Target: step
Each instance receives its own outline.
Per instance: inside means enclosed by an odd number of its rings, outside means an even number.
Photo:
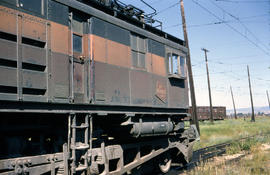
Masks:
[[[79,171],[83,171],[87,169],[87,166],[83,165],[79,165],[75,170],[77,171],[75,172]]]
[[[71,128],[75,128],[80,129],[88,128],[90,126],[87,124],[82,124],[78,126],[76,125],[71,125]]]
[[[71,145],[71,149],[81,150],[88,149],[89,148],[89,144],[82,143],[80,142],[76,142],[74,147],[74,145]]]

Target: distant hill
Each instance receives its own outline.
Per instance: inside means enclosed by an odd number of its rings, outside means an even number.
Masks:
[[[270,111],[269,106],[264,106],[262,107],[254,107],[254,111],[255,113],[262,112],[266,114],[270,114]],[[236,109],[237,113],[242,113],[244,114],[251,113],[251,107],[249,108],[240,108]],[[229,109],[226,111],[228,115],[229,114],[230,114],[234,112],[233,109]]]

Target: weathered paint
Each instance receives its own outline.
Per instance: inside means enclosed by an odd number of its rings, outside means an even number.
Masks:
[[[165,62],[165,58],[163,57],[157,56],[159,55],[152,54],[152,68],[153,74],[156,74],[162,76],[167,77],[166,66]]]
[[[99,103],[97,102],[108,104],[116,104],[129,105],[130,101],[129,70],[126,68],[95,61],[95,88],[96,102]]]
[[[156,81],[156,91],[155,96],[159,98],[162,102],[166,103],[167,95],[166,84],[161,82],[162,81]]]
[[[17,77],[16,74],[17,72],[15,68],[3,67],[1,65],[0,70],[0,85],[5,86],[11,86],[15,87],[17,84],[16,85],[17,81]],[[7,77],[8,75],[8,79]]]
[[[132,70],[131,72],[130,70],[130,75],[131,93],[131,100],[133,105],[146,106],[151,106],[152,104],[152,97],[153,99],[152,92],[152,87],[153,85],[151,79],[152,81],[152,75],[144,71],[140,71]]]
[[[46,42],[46,20],[42,19],[38,17],[32,16],[34,15],[23,14],[22,21],[22,33],[23,37],[27,37],[33,39],[42,41]]]
[[[3,58],[8,59],[6,60],[11,60],[16,61],[17,59],[17,46],[16,42],[6,40],[2,39],[0,39],[0,57]]]
[[[70,67],[69,59],[68,55],[63,54],[59,53],[52,52],[52,71],[53,93],[54,91],[53,96],[57,98],[66,98],[66,100],[69,96],[69,87],[70,71],[69,67]]]
[[[107,63],[110,64],[125,67],[130,68],[131,64],[130,65],[131,60],[131,56],[130,47],[127,46],[110,40],[108,40],[107,43]]]
[[[17,27],[16,21],[17,17],[17,11],[12,9],[1,6],[0,7],[0,20],[1,18],[0,26],[0,30],[4,32],[11,33],[16,35]]]
[[[169,97],[170,101],[169,102],[169,106],[172,108],[188,108],[188,96],[187,85],[187,81],[183,79],[182,80],[178,79],[169,79]]]
[[[23,45],[22,48],[22,58],[23,62],[33,64],[41,65],[46,66],[46,50],[42,48],[38,48],[31,46],[27,45]]]
[[[94,87],[93,92],[96,97],[96,102],[106,104],[115,104],[139,106],[185,107],[187,106],[188,100],[186,80],[170,80],[167,76],[167,61],[165,57],[165,52],[164,45],[156,41],[149,39],[147,52],[145,58],[145,68],[134,68],[131,64],[131,59],[130,37],[128,31],[94,18],[90,33],[82,34],[82,53],[74,53],[73,56],[80,60],[86,60],[89,56],[92,48],[92,56],[95,66],[93,67]],[[68,99],[70,95],[70,70],[69,54],[71,53],[71,30],[65,25],[50,21],[49,27],[51,50],[51,68],[52,72],[51,77],[53,84],[49,86],[53,95],[54,99]],[[36,17],[31,18],[31,15],[23,15],[23,29],[30,29],[26,31],[22,30],[24,35],[33,39],[45,41],[46,37],[44,35],[46,24],[46,20]],[[85,68],[86,64],[74,63],[74,69],[73,80],[74,92],[80,100],[77,101],[80,103],[89,103],[82,99],[90,89],[84,84],[87,83],[85,75]],[[40,48],[24,45],[22,48],[22,62],[37,65],[46,66],[46,55],[45,48]],[[0,39],[0,45],[3,45],[6,51],[2,53],[3,58],[16,61],[16,43]],[[24,80],[24,86],[45,89],[47,88],[42,83],[39,87],[36,83],[37,79],[29,73],[27,84]],[[120,33],[124,34],[124,38],[113,36],[109,29],[113,30],[115,35]],[[5,25],[0,25],[1,31],[8,30]],[[13,18],[11,24],[16,23],[13,13],[9,18]],[[103,30],[97,27],[101,25],[106,26]],[[38,77],[46,82],[46,77]],[[9,28],[15,29],[14,25]],[[9,24],[11,21],[5,21]],[[32,24],[30,19],[33,19]],[[95,22],[97,26],[94,26]]]
[[[106,63],[107,61],[107,48],[106,50],[107,40],[104,38],[100,37],[96,35],[92,35],[93,44],[92,48],[93,46],[93,57],[95,61]]]
[[[173,82],[168,79],[166,69],[165,44],[179,49],[185,49],[178,40],[165,38],[161,30],[157,36],[157,31],[139,27],[130,22],[109,15],[96,9],[89,9],[84,6],[84,2],[59,0],[50,1],[21,0],[25,5],[15,6],[19,2],[4,0],[0,4],[8,4],[19,11],[13,14],[7,12],[7,20],[1,20],[0,31],[5,32],[0,41],[0,58],[0,99],[5,101],[0,110],[4,116],[0,118],[8,119],[9,125],[5,127],[15,132],[6,136],[5,131],[0,133],[7,151],[6,158],[14,155],[13,147],[21,150],[21,144],[14,144],[14,135],[16,143],[22,143],[21,139],[32,138],[32,135],[23,135],[30,132],[34,134],[33,145],[38,148],[30,151],[36,157],[27,157],[27,162],[32,162],[32,166],[22,169],[32,174],[41,174],[51,170],[51,175],[62,168],[62,160],[60,155],[44,155],[44,139],[52,138],[53,145],[49,144],[50,150],[52,146],[58,148],[52,152],[62,152],[61,148],[64,143],[64,157],[66,163],[69,153],[65,144],[68,140],[63,138],[72,138],[69,146],[72,150],[72,172],[83,156],[76,157],[76,145],[82,141],[88,145],[89,129],[101,129],[104,134],[111,135],[112,128],[122,129],[121,120],[132,117],[136,120],[139,115],[142,120],[136,125],[140,128],[143,122],[143,133],[139,128],[137,135],[146,134],[150,136],[162,134],[166,135],[170,132],[179,133],[174,127],[180,123],[178,119],[182,119],[186,114],[186,108],[188,94],[186,80],[177,80]],[[108,142],[103,148],[95,147],[91,156],[101,156],[109,159],[104,164],[105,170],[103,174],[123,174],[171,149],[178,148],[186,157],[189,147],[184,146],[179,138],[171,142],[169,138],[164,137],[156,140],[152,138],[148,143],[141,140],[137,143],[125,145],[124,139],[118,146],[118,139],[117,136],[112,144]],[[131,66],[131,59],[130,37],[131,31],[143,37],[146,44],[141,44],[136,51],[149,52],[145,54],[145,68],[143,63],[144,55],[141,55],[137,65]],[[119,159],[121,162],[128,153],[123,148],[137,150],[135,159],[127,165],[122,162],[111,172],[111,160]],[[72,38],[73,33],[82,36],[82,51],[73,49]],[[17,172],[17,164],[13,170],[8,167],[11,159],[7,159],[3,165],[7,165],[2,171]],[[193,140],[194,132],[187,131],[187,140]],[[42,2],[44,2],[44,11],[39,14],[40,6],[33,8]],[[69,12],[74,12],[70,27],[68,22]],[[67,136],[67,126],[72,127],[72,134]],[[85,128],[84,138],[80,131],[77,135],[76,130]],[[65,3],[76,4],[84,8],[71,7]],[[67,120],[68,112],[73,124],[69,126]],[[91,27],[86,26],[90,17],[98,16],[90,21]],[[48,157],[54,157],[58,159],[52,159],[52,164],[48,164]],[[29,115],[37,121],[32,123]],[[92,127],[92,118],[94,118],[95,127]],[[19,100],[23,102],[10,102],[10,100]],[[64,167],[66,173],[68,168],[67,163]],[[41,164],[40,160],[46,164],[46,168]],[[53,113],[62,113],[61,117]],[[57,119],[52,122],[48,121],[52,118]],[[82,123],[81,117],[86,117]],[[138,157],[141,152],[144,156]],[[88,163],[85,159],[85,168]],[[84,156],[88,153],[86,148]],[[76,116],[81,119],[76,121]],[[102,117],[98,114],[106,114]],[[39,140],[38,146],[35,140]],[[25,155],[19,153],[15,155]]]
[[[68,46],[69,40],[69,33],[68,26],[65,26],[54,22],[50,22],[51,24],[51,48],[53,52],[56,52],[68,55],[68,50],[69,44]]]

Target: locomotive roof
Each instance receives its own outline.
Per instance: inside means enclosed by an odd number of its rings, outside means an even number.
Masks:
[[[146,24],[140,21],[126,15],[118,12],[116,13],[114,9],[111,8],[101,4],[94,1],[80,2],[83,0],[53,0],[55,1],[79,10],[85,13],[89,14],[93,16],[101,19],[105,21],[121,27],[127,29],[131,31],[163,43],[177,49],[181,49],[183,52],[187,52],[187,48],[185,46],[185,41],[182,40],[167,33],[148,24]]]

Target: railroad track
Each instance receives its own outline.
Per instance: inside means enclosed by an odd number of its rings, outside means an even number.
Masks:
[[[214,145],[202,148],[194,151],[193,153],[192,162],[188,163],[187,165],[183,167],[178,165],[172,165],[172,166],[171,170],[165,175],[174,175],[183,173],[185,171],[190,171],[200,164],[201,163],[206,161],[210,159],[215,157],[220,156],[226,153],[226,149],[232,144],[236,142],[240,142],[257,137],[261,136],[265,136],[270,134],[270,133],[267,133],[263,134],[258,134],[251,136],[241,138],[219,144]]]

